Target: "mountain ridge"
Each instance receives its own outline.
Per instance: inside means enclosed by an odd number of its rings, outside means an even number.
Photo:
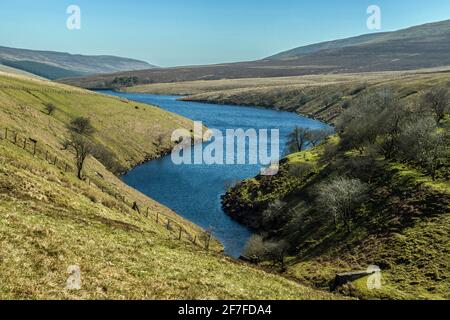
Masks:
[[[82,76],[125,71],[134,70],[150,69],[156,67],[146,62],[134,59],[121,57],[110,55],[86,55],[44,50],[36,50],[6,47],[0,45],[0,64],[12,67],[36,74],[45,78],[54,79],[73,76]]]

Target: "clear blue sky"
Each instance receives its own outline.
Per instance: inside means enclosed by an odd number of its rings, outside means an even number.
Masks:
[[[297,46],[373,32],[366,28],[366,8],[373,3],[382,8],[382,31],[394,30],[428,22],[450,19],[450,0],[237,0],[44,0],[0,0],[0,45],[23,48],[51,50],[87,54],[110,54],[140,59],[162,66],[218,63],[259,59]],[[70,31],[66,28],[66,8],[72,4],[80,6],[82,13],[82,30]]]

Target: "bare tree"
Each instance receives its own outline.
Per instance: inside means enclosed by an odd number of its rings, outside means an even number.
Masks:
[[[86,158],[93,152],[94,148],[94,144],[90,141],[89,137],[94,133],[94,129],[91,124],[89,119],[80,117],[73,120],[68,127],[70,131],[70,138],[63,144],[67,147],[71,147],[75,151],[76,159],[77,172],[77,176],[81,181],[82,177],[82,172]]]
[[[288,145],[292,153],[293,152],[300,152],[304,150],[308,144],[310,137],[310,130],[307,128],[297,127],[289,134],[288,139]]]
[[[82,172],[86,158],[91,154],[93,149],[93,145],[86,137],[76,133],[71,133],[71,137],[68,141],[68,145],[74,149],[76,157],[77,177],[82,181]]]
[[[243,252],[243,255],[257,262],[261,261],[264,257],[266,252],[265,250],[264,241],[263,237],[259,235],[253,235],[247,242],[245,248]]]
[[[288,245],[286,241],[282,240],[277,242],[273,242],[271,241],[265,242],[266,252],[266,259],[267,259],[274,262],[274,263],[278,263],[283,271],[285,270],[285,259],[287,255],[288,251]]]
[[[422,108],[426,111],[427,109],[433,112],[435,119],[438,124],[445,119],[445,115],[450,112],[450,96],[448,88],[442,87],[436,87],[431,90],[423,95],[422,100]]]
[[[281,269],[284,270],[285,268],[285,259],[287,255],[289,246],[285,240],[277,241],[265,241],[263,237],[259,235],[255,235],[250,238],[244,250],[244,255],[259,262],[259,261],[264,260],[271,261],[280,265]]]
[[[411,161],[425,168],[434,180],[439,169],[447,163],[449,162],[449,154],[448,150],[449,142],[448,130],[444,129],[440,130],[434,119],[430,116],[426,117],[419,117],[416,121],[412,121],[404,127],[401,138],[400,151],[400,155],[403,160]]]
[[[333,218],[335,226],[338,226],[339,221],[343,222],[348,232],[351,232],[351,227],[350,223],[354,216],[356,210],[361,204],[366,197],[367,185],[362,182],[358,179],[351,179],[344,177],[339,177],[327,182],[320,184],[318,188],[318,195],[317,200],[318,206],[328,212]]]
[[[331,130],[323,129],[314,129],[316,130],[311,130],[309,136],[309,141],[313,147],[315,147],[329,136],[332,134]]]

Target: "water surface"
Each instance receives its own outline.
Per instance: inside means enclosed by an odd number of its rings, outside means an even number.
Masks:
[[[174,165],[170,156],[167,156],[136,167],[123,177],[124,182],[173,210],[185,218],[206,229],[211,230],[215,237],[223,243],[226,253],[234,257],[238,257],[252,233],[246,228],[228,217],[222,210],[220,200],[221,195],[225,193],[228,187],[237,181],[256,176],[260,171],[261,165]],[[287,135],[297,126],[313,128],[328,128],[326,124],[291,113],[260,108],[226,105],[218,105],[179,101],[177,96],[125,93],[119,93],[111,91],[101,91],[105,93],[122,97],[132,100],[155,105],[167,110],[197,121],[202,121],[207,127],[221,130],[241,128],[245,130],[252,128],[257,129],[280,129],[281,146],[285,146]]]

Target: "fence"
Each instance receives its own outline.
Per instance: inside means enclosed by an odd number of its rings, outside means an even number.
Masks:
[[[209,251],[210,243],[212,237],[210,233],[206,232],[198,239],[196,234],[193,236],[178,222],[173,218],[161,213],[151,211],[149,207],[140,204],[136,201],[128,199],[120,192],[113,189],[110,186],[106,187],[99,183],[95,183],[90,177],[86,177],[84,181],[90,186],[96,187],[96,188],[120,201],[137,213],[146,217],[154,219],[157,224],[164,225],[169,232],[174,233],[180,242],[184,239]],[[0,136],[0,140],[4,140],[11,143],[17,147],[27,151],[35,157],[55,166],[65,172],[76,172],[71,166],[55,154],[40,146],[37,140],[26,136],[8,128],[0,128],[0,132],[4,131]]]

